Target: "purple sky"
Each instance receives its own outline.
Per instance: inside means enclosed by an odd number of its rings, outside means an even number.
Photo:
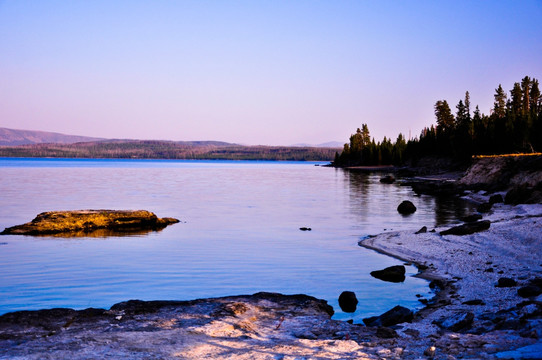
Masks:
[[[363,123],[368,123],[371,135],[380,141],[384,135],[395,139],[399,132],[417,136],[423,127],[434,123],[433,104],[440,99],[447,99],[453,109],[466,90],[470,91],[472,107],[478,104],[483,113],[489,113],[495,88],[501,83],[507,91],[526,74],[542,81],[542,1],[274,1],[67,1],[0,1],[0,127],[57,132],[98,137],[182,140],[217,140],[249,144],[288,145],[298,143],[344,142]]]

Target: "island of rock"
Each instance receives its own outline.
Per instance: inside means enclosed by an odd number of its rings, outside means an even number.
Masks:
[[[62,234],[75,236],[89,234],[97,231],[104,230],[121,233],[130,233],[142,231],[157,231],[162,229],[171,224],[178,223],[179,219],[169,218],[158,218],[154,213],[144,210],[78,210],[74,211],[53,211],[40,213],[32,221],[28,223],[7,228],[0,234],[5,235],[53,235]]]

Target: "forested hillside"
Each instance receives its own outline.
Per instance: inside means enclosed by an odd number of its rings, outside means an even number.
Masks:
[[[125,158],[148,159],[220,159],[243,160],[289,160],[312,161],[332,161],[336,148],[290,147],[246,146],[217,142],[183,142],[161,141],[134,141],[118,140],[116,141],[105,141],[68,144],[38,144],[15,146],[0,146],[0,157],[41,157],[64,158]]]
[[[542,151],[542,100],[538,80],[525,76],[520,82],[516,82],[508,96],[500,84],[495,90],[493,107],[489,115],[481,113],[478,106],[471,112],[470,93],[466,91],[464,99],[459,100],[454,114],[446,100],[436,101],[434,108],[437,126],[432,125],[423,129],[419,137],[406,142],[404,136],[400,133],[395,143],[385,137],[382,142],[375,142],[374,138],[371,139],[368,127],[365,123],[350,138],[350,142],[344,145],[343,151],[335,155],[334,166],[403,164],[407,160],[415,161],[420,158],[430,156],[447,157],[462,161],[470,158],[474,155],[494,155],[512,153],[530,153]]]

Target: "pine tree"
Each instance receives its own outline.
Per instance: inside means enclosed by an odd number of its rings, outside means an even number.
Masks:
[[[520,84],[517,82],[515,82],[513,88],[510,92],[511,96],[509,108],[509,112],[515,117],[520,117],[522,114],[522,97],[523,93]]]
[[[533,118],[537,116],[540,113],[541,101],[542,100],[538,80],[533,78],[531,85],[531,89],[529,95],[529,99],[530,103],[529,107],[531,111]]]
[[[441,131],[445,132],[453,129],[454,123],[454,117],[446,100],[438,100],[435,105],[435,114],[437,122],[437,132]]]
[[[523,97],[522,106],[522,115],[524,116],[529,116],[530,98],[531,81],[530,77],[526,76],[522,79],[521,85],[522,97]]]
[[[471,119],[470,110],[470,95],[469,91],[466,91],[465,96],[464,106],[465,105],[466,114],[469,120]]]
[[[494,107],[493,112],[497,118],[504,118],[506,114],[506,94],[503,89],[500,83],[498,87],[495,91],[497,91],[496,92],[494,96]]]

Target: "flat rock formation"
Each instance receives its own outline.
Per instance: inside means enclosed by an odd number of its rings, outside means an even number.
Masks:
[[[0,358],[35,359],[200,359],[205,358],[222,359],[226,358],[245,359],[298,359],[302,358],[335,359],[379,359],[378,353],[386,354],[388,358],[399,358],[403,350],[393,345],[393,340],[383,340],[379,343],[371,340],[377,340],[377,329],[330,319],[333,310],[325,301],[302,295],[289,296],[271,293],[259,293],[253,295],[186,301],[142,301],[132,300],[114,305],[110,310],[98,309],[75,310],[69,309],[57,309],[8,313],[0,317]]]
[[[68,236],[107,235],[111,233],[117,234],[128,233],[136,233],[144,231],[155,231],[160,230],[171,224],[179,222],[179,220],[172,218],[158,218],[154,213],[144,210],[79,210],[75,211],[54,211],[41,213],[29,223],[7,228],[0,234],[23,235],[63,235]]]

